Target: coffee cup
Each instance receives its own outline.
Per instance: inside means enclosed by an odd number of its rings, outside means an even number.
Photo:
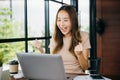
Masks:
[[[18,72],[18,68],[19,64],[17,60],[12,60],[11,62],[10,60],[9,66],[9,70],[10,74],[17,74]]]

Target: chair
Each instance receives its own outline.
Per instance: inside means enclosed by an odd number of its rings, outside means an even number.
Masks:
[[[100,74],[100,67],[101,59],[98,57],[96,58],[92,59],[94,58],[89,58],[89,66],[88,71],[89,69],[90,74]]]

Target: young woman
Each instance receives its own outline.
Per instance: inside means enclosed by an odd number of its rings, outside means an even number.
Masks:
[[[80,32],[80,30],[78,24],[78,20],[76,12],[72,6],[68,5],[66,6],[62,6],[58,11],[56,17],[55,26],[54,35],[53,35],[51,40],[50,43],[49,47],[52,53],[55,54],[60,54],[62,57],[65,69],[65,72],[68,73],[79,73],[77,74],[81,73],[88,68],[88,59],[89,51],[90,47],[89,38],[88,34],[85,32]],[[35,40],[34,46],[38,49],[39,49],[40,52],[44,52],[41,46],[41,43],[39,41]]]

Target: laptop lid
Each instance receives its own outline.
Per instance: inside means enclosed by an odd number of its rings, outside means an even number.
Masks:
[[[54,54],[55,55],[48,54],[44,54],[28,53],[17,53],[17,56],[21,66],[21,68],[23,72],[24,77],[28,79],[32,79],[45,80],[66,80],[66,77],[63,63],[62,58],[60,55]]]

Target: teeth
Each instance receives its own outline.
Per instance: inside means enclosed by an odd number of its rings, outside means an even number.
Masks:
[[[64,31],[66,31],[66,29],[61,29]]]
[[[67,31],[67,27],[65,27],[61,28],[63,27],[60,28],[62,32],[66,32]]]
[[[64,28],[61,30],[66,30],[68,28]]]

